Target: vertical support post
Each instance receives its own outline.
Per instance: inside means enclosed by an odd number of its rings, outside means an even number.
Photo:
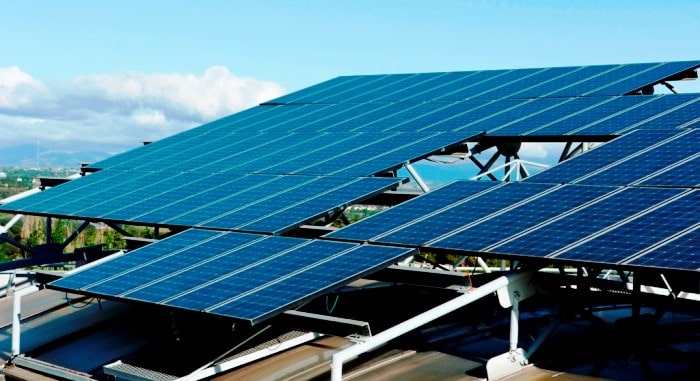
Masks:
[[[12,342],[12,346],[11,351],[12,356],[16,356],[20,354],[20,339],[21,331],[20,333],[21,299],[22,297],[38,291],[40,289],[35,285],[30,285],[15,292],[13,296]]]
[[[410,163],[405,163],[405,167],[409,173],[423,191],[423,192],[427,193],[431,190],[430,189],[425,183],[417,172]]]
[[[510,313],[510,342],[509,349],[511,352],[516,350],[518,348],[519,328],[519,303],[520,295],[518,291],[514,291],[512,301],[512,305]]]
[[[46,232],[45,239],[47,244],[53,243],[52,242],[52,219],[51,217],[47,217],[46,220]]]

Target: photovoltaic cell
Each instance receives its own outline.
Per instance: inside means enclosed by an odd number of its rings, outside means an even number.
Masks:
[[[631,184],[650,176],[671,166],[677,162],[688,158],[699,153],[700,149],[698,143],[700,140],[700,131],[693,130],[667,141],[647,151],[634,156],[591,176],[575,181],[577,183],[593,185],[622,185]]]
[[[309,103],[314,101],[315,95],[333,91],[334,89],[339,90],[344,88],[354,81],[359,81],[363,76],[340,76],[303,89],[294,92],[266,102],[266,104],[300,103]]]
[[[125,300],[133,300],[217,314],[256,323],[321,294],[404,258],[412,253],[411,249],[359,245],[347,243],[284,237],[205,231],[193,229],[168,238],[83,271],[52,282],[48,287]]]
[[[700,253],[697,249],[697,245],[700,240],[700,226],[686,233],[666,242],[662,245],[640,256],[626,262],[626,264],[632,265],[658,268],[681,269],[697,271],[700,270]]]
[[[630,108],[635,107],[642,103],[653,100],[653,96],[617,96],[612,98],[600,97],[603,101],[594,107],[583,112],[569,115],[563,119],[552,123],[541,128],[532,134],[549,136],[558,135],[579,134],[579,131],[592,124]],[[595,99],[599,97],[591,97]]]
[[[617,188],[607,187],[593,187],[566,185],[535,199],[464,229],[459,229],[445,237],[428,244],[428,248],[436,248],[473,251],[484,251],[487,247],[498,243],[548,220],[587,203],[610,192]]]
[[[650,102],[643,103],[636,107],[591,125],[582,130],[578,133],[591,135],[604,134],[617,134],[632,129],[659,114],[693,100],[698,96],[691,94],[675,94],[673,95],[666,95],[654,97]]]
[[[496,75],[482,81],[455,90],[440,97],[437,97],[433,100],[442,101],[456,101],[473,98],[480,98],[482,93],[490,92],[494,90],[520,80],[522,80],[543,71],[543,69],[519,69],[508,71],[508,72]],[[500,99],[501,97],[495,98]]]
[[[325,235],[328,238],[365,242],[383,233],[397,228],[425,215],[435,212],[447,206],[499,185],[487,182],[467,181],[457,181],[389,209]]]
[[[583,154],[572,158],[556,165],[546,170],[533,175],[524,181],[528,182],[561,183],[569,183],[590,173],[616,162],[673,136],[678,134],[678,131],[637,130],[617,138]]]
[[[511,136],[526,135],[535,133],[544,126],[550,123],[599,104],[605,100],[599,98],[588,97],[584,98],[570,98],[549,108],[544,104],[541,112],[531,114],[512,123],[509,123],[495,129],[487,131],[489,136]]]
[[[618,67],[620,65],[594,65],[592,66],[586,66],[576,67],[565,75],[555,77],[536,86],[523,89],[510,95],[511,97],[528,98],[546,96],[555,92],[560,92],[564,89],[595,77]],[[575,93],[573,96],[580,95]]]
[[[466,128],[473,130],[480,130],[487,131],[488,134],[499,129],[528,117],[533,117],[540,113],[544,112],[549,109],[560,105],[567,101],[567,99],[555,98],[539,98],[521,104],[515,107],[491,115],[475,123],[467,124]]]
[[[608,87],[610,83],[613,83],[621,79],[632,77],[639,73],[650,70],[660,65],[657,63],[641,63],[639,64],[628,64],[618,66],[611,70],[596,75],[576,84],[548,94],[550,96],[574,96],[594,94],[599,95],[621,95],[627,92],[620,94],[606,92],[602,89]]]
[[[434,240],[455,230],[513,206],[543,192],[550,190],[553,186],[546,184],[509,183],[505,186],[495,188],[491,191],[480,194],[461,203],[456,203],[437,213],[419,217],[415,220],[409,221],[399,228],[380,235],[372,239],[373,242],[389,244],[396,244],[412,246],[419,246]]]
[[[326,261],[320,262],[303,271],[281,279],[252,294],[245,295],[210,311],[214,313],[246,319],[255,323],[261,321],[270,316],[279,309],[284,309],[297,305],[310,298],[355,280],[375,270],[396,262],[408,256],[412,250],[399,248],[376,246],[358,246]]]
[[[627,94],[646,86],[655,84],[662,80],[684,71],[696,68],[700,65],[700,61],[680,61],[678,62],[668,62],[655,66],[650,70],[644,72],[640,72],[621,80],[616,81],[608,86],[591,93],[593,94]]]
[[[700,186],[700,157],[694,157],[694,158],[670,169],[661,171],[649,178],[640,182],[639,185],[654,186],[667,186],[690,187],[696,187]]]
[[[634,215],[654,206],[680,193],[679,189],[663,188],[626,188],[621,191],[601,200],[589,204],[584,208],[558,219],[550,221],[547,225],[543,226],[517,238],[489,249],[489,252],[516,255],[543,257],[551,255],[566,247],[628,219]]]
[[[223,233],[212,231],[191,229],[174,236],[169,237],[159,241],[157,245],[149,245],[134,251],[110,260],[88,269],[82,269],[78,272],[52,282],[51,285],[56,287],[75,290],[80,290],[105,280],[110,279],[137,266],[154,261],[170,253],[176,252],[185,248],[198,245],[206,241],[221,235]],[[248,235],[242,235],[248,237],[253,237]]]
[[[412,97],[414,101],[427,101],[432,100],[427,95],[424,99],[421,95],[426,92],[434,91],[437,88],[448,86],[453,82],[463,82],[467,81],[467,78],[475,75],[480,72],[474,71],[462,71],[458,72],[435,73],[436,75],[425,81],[419,83],[415,83],[392,93],[385,94],[382,96],[378,95],[375,99],[375,102],[390,102],[405,101]],[[415,98],[417,95],[422,97],[420,99]]]
[[[644,250],[668,239],[692,226],[700,224],[700,217],[695,209],[700,203],[700,192],[694,191],[687,194],[641,216],[624,222],[613,229],[569,249],[555,256],[555,258],[611,264],[616,264],[634,256]]]

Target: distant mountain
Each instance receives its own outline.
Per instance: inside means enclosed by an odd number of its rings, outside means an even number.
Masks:
[[[38,168],[79,168],[82,163],[94,163],[112,155],[107,152],[96,151],[50,150],[39,150],[37,155],[37,147],[32,145],[20,145],[16,146],[0,148],[0,165],[7,166],[40,167]]]

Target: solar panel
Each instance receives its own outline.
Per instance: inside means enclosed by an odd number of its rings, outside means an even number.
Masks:
[[[700,217],[695,209],[700,203],[700,191],[688,192],[669,202],[640,216],[624,221],[622,225],[617,226],[576,246],[570,248],[554,257],[555,258],[599,263],[616,264],[668,239],[673,236],[687,229],[700,223]]]
[[[464,131],[465,132],[423,133],[399,133],[374,144],[368,144],[357,149],[301,169],[293,173],[313,175],[319,175],[323,174],[349,176],[365,176],[378,174],[401,167],[404,163],[413,161],[441,151],[446,148],[454,146],[476,135],[475,133]]]
[[[232,229],[262,232],[269,232],[278,234],[319,217],[330,211],[338,211],[345,206],[378,194],[390,188],[398,185],[397,179],[387,178],[365,178],[339,181],[329,178],[320,178],[312,183],[305,185],[303,189],[297,189],[292,192],[285,192],[268,198],[229,213],[224,214],[216,219],[204,222],[202,226],[215,227],[222,227],[226,226]]]
[[[255,323],[290,308],[298,306],[314,297],[359,278],[377,269],[400,260],[411,254],[412,249],[359,245],[347,243],[272,236],[204,231],[193,229],[152,244],[78,273],[50,283],[51,288],[127,300],[135,300],[198,311],[205,311]]]
[[[526,76],[522,76],[518,79],[504,85],[488,90],[479,93],[476,97],[483,99],[500,99],[510,97],[515,93],[534,87],[548,81],[553,80],[558,77],[568,74],[578,69],[577,67],[556,67],[552,68],[546,68]]]
[[[488,217],[495,213],[499,213],[504,209],[512,207],[551,190],[553,186],[546,184],[538,184],[512,183],[505,186],[495,188],[491,191],[479,194],[475,197],[466,199],[462,202],[458,202],[434,213],[418,217],[410,221],[406,221],[399,227],[372,238],[372,242],[413,246],[419,246],[431,241],[462,227]]]
[[[301,303],[310,298],[336,288],[398,261],[412,254],[412,249],[364,245],[354,248],[289,277],[284,277],[262,289],[252,294],[248,294],[212,309],[211,312],[228,316],[245,318],[255,323],[263,320],[281,309],[286,309]]]
[[[482,104],[473,104],[474,100],[459,102],[458,103],[467,106],[475,105],[472,107],[467,107],[460,113],[433,124],[422,131],[441,131],[464,130],[476,131],[480,129],[470,127],[476,122],[488,118],[497,113],[503,112],[522,105],[530,101],[519,99],[504,99],[493,101]]]
[[[610,85],[609,84],[625,78],[633,77],[638,74],[652,69],[660,65],[657,63],[640,63],[638,64],[627,64],[618,66],[612,69],[591,77],[585,80],[559,90],[548,94],[548,96],[574,96],[595,94],[598,95],[622,95],[630,90],[621,93],[612,93],[602,90]]]
[[[493,130],[497,131],[505,126],[525,118],[532,117],[564,103],[569,99],[553,98],[538,98],[527,102],[525,102],[515,107],[492,114],[484,119],[478,121],[467,125],[466,128],[473,130],[483,130],[490,134]]]
[[[405,101],[411,98],[415,101],[420,101],[431,100],[430,95],[426,95],[438,88],[451,86],[453,82],[465,83],[469,77],[476,75],[478,71],[463,71],[459,72],[448,72],[440,74],[436,73],[436,75],[425,81],[407,86],[394,92],[382,95],[377,94],[374,102],[388,102]]]
[[[532,132],[532,134],[550,136],[557,135],[578,134],[579,130],[584,130],[587,126],[603,120],[632,107],[635,107],[642,103],[650,101],[655,97],[651,96],[615,96],[617,97],[603,98],[604,101],[591,108],[579,113],[569,115],[563,119],[552,123]]]
[[[563,75],[557,76],[536,86],[526,88],[511,94],[510,97],[526,98],[541,97],[559,91],[566,88],[591,79],[604,73],[619,67],[621,65],[594,65],[590,66],[584,66],[576,67],[569,72]],[[574,97],[580,94],[573,94]]]
[[[479,84],[483,82],[495,79],[512,71],[513,70],[484,70],[486,71],[469,72],[464,75],[459,75],[455,80],[447,82],[438,86],[434,86],[423,91],[417,92],[412,95],[405,95],[404,101],[413,101],[417,102],[424,101],[432,101],[445,96],[447,94],[451,94]],[[460,100],[457,96],[445,100]]]
[[[700,163],[700,157],[697,156],[687,161],[683,162],[676,166],[665,170],[660,171],[648,178],[640,182],[639,185],[654,186],[668,186],[691,187],[695,187],[700,186]]]
[[[641,212],[679,194],[681,190],[668,188],[625,188],[618,192],[614,193],[610,196],[588,204],[584,208],[550,221],[549,223],[514,239],[490,248],[487,252],[517,255],[543,257],[552,255],[568,246],[620,223]]]
[[[661,113],[654,117],[632,127],[635,129],[665,129],[686,127],[695,122],[700,120],[700,95],[693,100],[691,100],[687,103],[672,109],[665,113]]]
[[[653,97],[650,102],[643,103],[638,106],[589,126],[579,132],[579,133],[592,135],[605,134],[618,134],[632,129],[648,120],[673,108],[694,100],[699,96],[691,94],[680,94],[676,95],[665,95]]]
[[[456,101],[473,98],[480,98],[482,93],[496,91],[501,87],[511,84],[517,81],[522,80],[539,73],[545,70],[538,68],[532,69],[522,69],[512,70],[505,73],[500,73],[484,80],[460,88],[435,98],[434,100],[441,101]],[[496,98],[501,99],[503,95]]]
[[[140,265],[153,262],[170,253],[175,253],[184,249],[199,245],[222,234],[221,232],[206,230],[190,229],[176,235],[160,240],[157,245],[149,245],[121,256],[116,257],[97,266],[91,267],[89,271],[84,269],[79,272],[52,282],[51,285],[60,288],[75,290],[82,290],[92,285],[111,279]],[[242,233],[238,235],[241,239],[250,238],[259,238],[256,236]]]
[[[407,88],[415,88],[428,81],[440,80],[448,73],[417,73],[419,74],[391,75],[397,79],[384,85],[379,86],[375,84],[369,89],[356,89],[353,95],[349,95],[345,96],[341,99],[335,98],[326,98],[322,100],[325,102],[374,102],[380,99],[391,98],[395,101],[401,101],[401,98],[393,98],[391,97]]]
[[[663,245],[656,247],[640,256],[626,262],[626,264],[640,266],[660,268],[693,270],[696,271],[700,270],[700,253],[697,249],[697,243],[700,242],[700,225],[685,233],[663,243]]]
[[[430,248],[436,248],[473,251],[479,251],[534,227],[548,220],[587,203],[610,192],[617,188],[607,187],[596,187],[565,185],[521,205],[503,212],[478,223],[456,230],[437,240],[426,245]]]
[[[466,181],[456,181],[380,213],[325,235],[324,237],[362,242],[368,241],[383,233],[397,228],[413,220],[437,211],[452,204],[498,186],[488,182]]]
[[[611,95],[622,94],[628,94],[634,91],[641,89],[646,86],[656,84],[662,80],[673,76],[679,73],[696,68],[700,66],[700,61],[681,61],[677,62],[668,62],[655,66],[649,70],[642,72],[635,73],[635,75],[619,80],[615,81],[609,85],[594,92],[591,94],[607,94]]]
[[[370,83],[389,77],[386,75],[358,75],[354,76],[343,76],[320,84],[316,87],[301,90],[292,94],[270,101],[273,104],[283,103],[287,104],[296,103],[314,103],[326,97],[338,94],[348,93],[354,89],[365,86]]]
[[[575,113],[583,112],[584,110],[595,106],[608,100],[607,99],[590,97],[586,98],[572,98],[548,108],[543,105],[541,112],[534,113],[511,123],[509,123],[488,131],[488,135],[493,136],[510,136],[527,135],[535,132],[550,123],[569,116]],[[533,102],[540,103],[540,99]]]
[[[596,173],[575,181],[577,183],[593,185],[624,185],[634,183],[672,166],[677,162],[698,154],[700,150],[698,143],[700,135],[700,131],[696,130],[691,130],[672,139],[655,146],[649,150],[630,157]]]
[[[603,168],[624,158],[637,153],[638,151],[646,149],[678,134],[678,131],[637,130],[617,138],[583,154],[572,158],[527,178],[525,182],[539,182],[560,183],[571,182],[597,170]]]

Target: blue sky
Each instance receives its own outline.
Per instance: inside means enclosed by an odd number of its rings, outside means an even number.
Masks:
[[[141,141],[158,139],[287,93],[340,75],[446,71],[669,61],[700,59],[700,1],[463,1],[365,0],[341,1],[10,1],[0,0],[0,148],[39,141],[44,149],[102,149],[113,153],[139,145]],[[680,92],[700,92],[699,82],[678,84]]]

